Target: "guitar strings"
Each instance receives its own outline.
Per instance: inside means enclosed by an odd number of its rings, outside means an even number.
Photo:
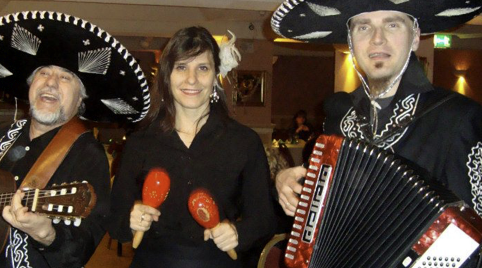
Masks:
[[[68,193],[56,195],[51,195],[52,191],[55,191],[56,193],[62,191],[60,190],[39,190],[38,200],[43,199],[50,198],[58,196],[63,196],[72,195],[76,193]],[[6,193],[1,195],[0,200],[0,204],[6,205],[4,204],[6,203],[11,204],[11,200],[13,196],[16,193]],[[25,197],[21,200],[28,204],[29,201],[33,201],[35,198],[35,190],[29,190],[25,192]]]

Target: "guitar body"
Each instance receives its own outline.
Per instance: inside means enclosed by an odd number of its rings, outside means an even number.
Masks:
[[[16,184],[12,174],[8,172],[1,170],[0,171],[0,193],[11,193],[16,191]],[[10,225],[2,218],[4,217],[0,217],[0,240],[1,250],[0,252],[2,252],[6,244],[8,237],[10,229]]]

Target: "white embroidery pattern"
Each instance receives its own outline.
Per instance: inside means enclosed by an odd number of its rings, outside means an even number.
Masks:
[[[446,10],[435,15],[435,16],[450,17],[455,16],[459,16],[471,13],[476,11],[482,7],[480,5],[479,7],[471,8],[455,8]]]
[[[11,76],[13,73],[10,72],[7,68],[0,64],[0,78],[4,78],[8,76]]]
[[[78,63],[79,67],[78,70],[84,73],[101,74],[105,75],[109,67],[111,58],[111,48],[103,48],[101,49],[91,50],[83,52],[79,52],[78,57]]]
[[[30,32],[24,28],[20,27],[16,23],[12,32],[11,46],[16,49],[35,56],[36,55],[38,50],[41,43],[41,40]]]
[[[319,16],[325,17],[326,16],[331,16],[340,15],[341,13],[338,9],[330,7],[320,5],[308,2],[307,3],[308,7],[315,13]]]
[[[344,136],[353,139],[364,139],[364,136],[362,132],[358,123],[356,123],[357,114],[353,107],[349,109],[349,110],[342,120],[341,119],[340,126],[341,130]]]
[[[303,2],[305,1],[303,0],[292,0],[290,1],[286,1],[281,5],[278,8],[274,13],[271,19],[271,25],[273,30],[279,35],[283,36],[280,31],[280,26],[281,22],[288,12],[294,8],[294,7]]]
[[[472,203],[473,201],[475,211],[482,217],[482,142],[478,142],[476,146],[472,147],[471,152],[468,156],[468,161],[466,164],[469,170],[468,175],[470,179],[472,197]]]
[[[410,1],[411,0],[391,0],[389,1],[397,5],[400,4]]]
[[[396,103],[395,107],[393,111],[393,115],[390,120],[385,126],[384,130],[380,134],[375,136],[377,138],[383,137],[383,135],[391,130],[395,126],[400,124],[404,120],[408,117],[413,117],[416,111],[416,109],[420,95],[414,96],[413,94],[408,96],[399,103]],[[402,132],[395,135],[388,139],[383,143],[378,146],[385,149],[392,147],[395,144],[401,139],[408,129],[406,126]]]
[[[19,268],[31,268],[28,258],[28,248],[27,250],[28,242],[27,244],[28,235],[18,232],[18,230],[14,228],[11,228],[9,236],[9,241],[8,245],[6,249],[6,256],[7,260],[11,262],[12,267]],[[8,256],[10,252],[10,257]]]
[[[25,120],[19,120],[12,124],[12,125],[5,136],[3,136],[0,140],[0,159],[1,159],[15,141],[24,125],[26,124],[27,120],[23,119]]]
[[[316,31],[311,33],[295,36],[291,38],[296,39],[312,39],[323,38],[331,34],[333,32],[331,31]]]
[[[101,99],[101,100],[110,110],[116,114],[133,114],[137,113],[137,111],[125,101],[119,98],[115,98],[117,99]]]
[[[390,118],[389,122],[387,123],[382,131],[374,136],[374,140],[380,138],[388,132],[389,132],[402,121],[408,117],[412,117],[415,113],[420,95],[415,96],[414,94],[408,96],[404,99],[396,103],[393,112],[393,114]],[[350,138],[364,139],[363,133],[360,129],[360,125],[356,120],[357,116],[356,112],[354,108],[350,108],[346,115],[342,119],[340,123],[340,128],[344,136]],[[401,139],[408,129],[407,126],[403,131],[396,134],[391,137],[382,143],[376,145],[381,148],[387,149],[393,146]]]

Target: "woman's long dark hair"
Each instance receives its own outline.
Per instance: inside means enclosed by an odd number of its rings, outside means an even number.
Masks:
[[[161,56],[160,65],[159,87],[161,98],[163,99],[162,103],[158,105],[154,108],[159,110],[160,120],[160,127],[163,132],[174,131],[176,110],[174,105],[174,101],[171,89],[170,76],[176,62],[192,58],[197,56],[207,51],[212,53],[215,66],[215,70],[216,76],[219,72],[220,61],[219,54],[220,48],[208,30],[202,27],[189,27],[182,29],[175,33],[166,46]],[[220,115],[225,118],[229,118],[225,95],[223,91],[217,90],[220,97],[219,101],[210,104],[210,112],[216,111]]]

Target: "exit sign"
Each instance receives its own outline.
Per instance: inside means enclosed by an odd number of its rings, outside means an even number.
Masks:
[[[449,35],[443,35],[437,34],[435,35],[434,36],[434,47],[437,48],[450,48],[451,46],[452,37]]]

